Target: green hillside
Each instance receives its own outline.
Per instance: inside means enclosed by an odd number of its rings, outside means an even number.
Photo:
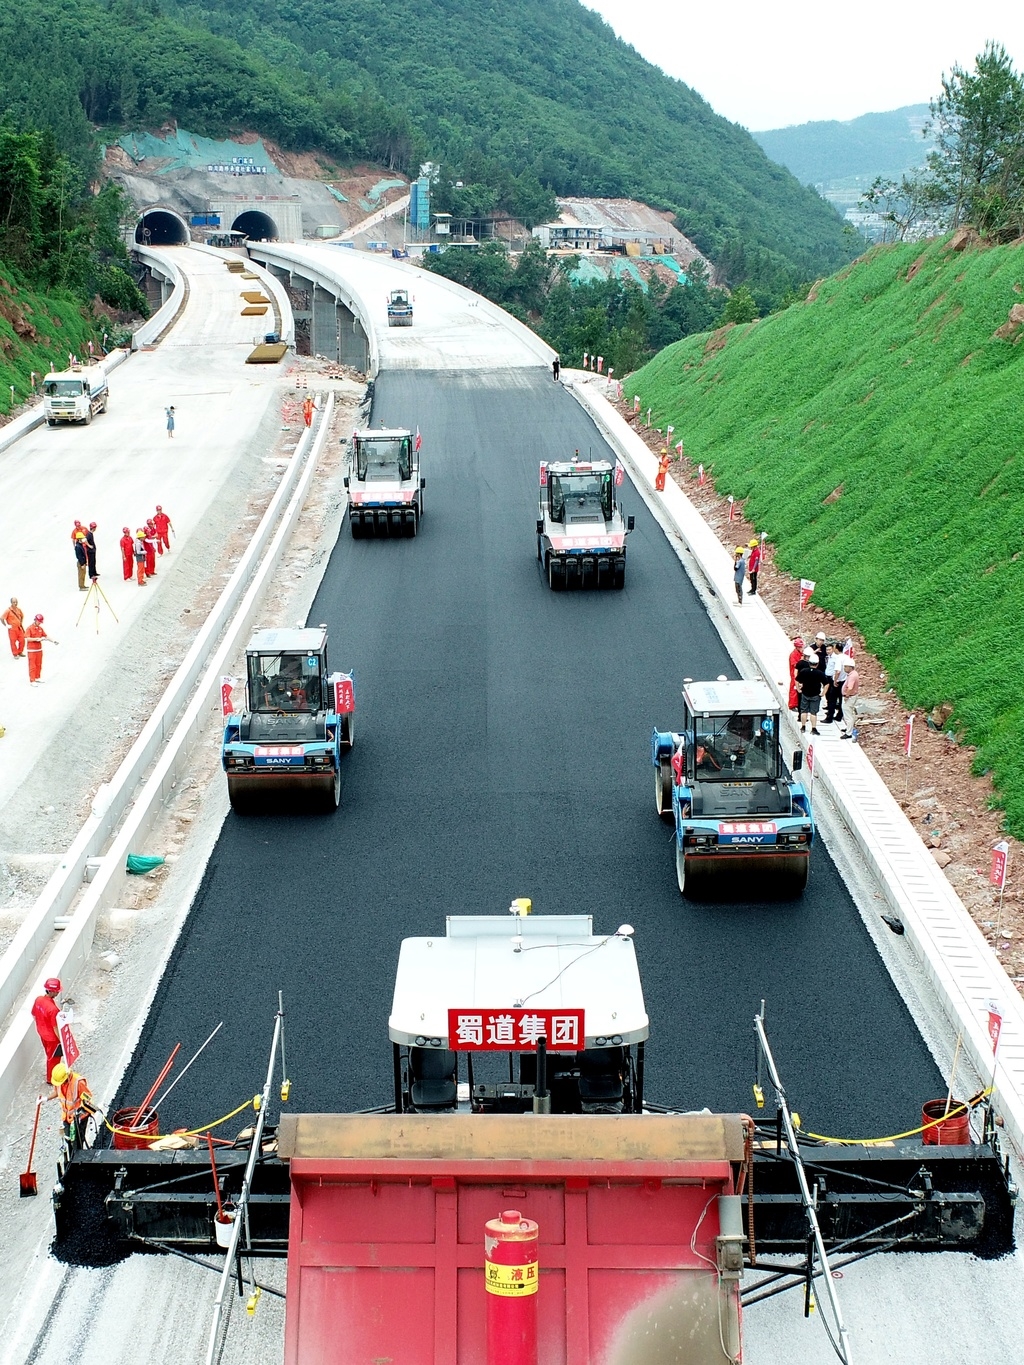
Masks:
[[[870,113],[848,121],[819,121],[752,134],[771,160],[788,168],[802,184],[823,185],[855,178],[870,181],[879,176],[897,179],[907,172],[922,167],[931,144],[922,135],[922,125],[929,115],[929,105],[913,105],[882,113]]]
[[[841,266],[855,249],[835,212],[767,158],[747,132],[717,116],[696,92],[647,63],[577,0],[261,0],[165,0],[163,8],[146,0],[10,0],[0,11],[0,112],[36,126],[53,126],[64,148],[84,159],[89,122],[120,128],[154,127],[171,117],[195,132],[216,136],[246,128],[273,137],[287,148],[321,148],[339,157],[369,157],[413,173],[424,158],[446,163],[446,181],[463,180],[462,197],[479,206],[502,205],[530,222],[551,214],[551,194],[630,195],[676,212],[681,228],[721,265],[731,281],[751,280],[770,301],[794,284]]]
[[[854,622],[887,669],[899,695],[910,707],[929,708],[946,700],[955,706],[953,723],[977,749],[976,769],[991,772],[1014,835],[1024,836],[1024,617],[1020,567],[1024,544],[1024,458],[1021,453],[1020,414],[1024,405],[1024,345],[992,336],[1024,294],[1024,254],[1012,247],[973,249],[957,256],[938,243],[880,247],[819,288],[815,299],[753,324],[683,341],[663,351],[628,381],[628,389],[684,439],[688,456],[709,468],[719,491],[744,499],[747,516],[768,531],[784,571],[816,580],[815,601]]]
[[[0,414],[10,411],[10,393],[13,385],[16,404],[24,401],[31,393],[30,372],[42,375],[52,368],[66,369],[69,352],[86,357],[90,339],[98,348],[103,328],[83,314],[80,305],[69,296],[61,298],[34,292],[7,275],[0,265]]]

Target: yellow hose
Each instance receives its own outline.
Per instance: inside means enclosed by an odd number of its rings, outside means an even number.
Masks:
[[[145,1134],[137,1130],[118,1128],[114,1127],[105,1116],[103,1120],[105,1127],[112,1133],[148,1142],[155,1142],[166,1138],[198,1136],[228,1121],[254,1105],[254,1099],[249,1099],[221,1118],[192,1130],[181,1131],[166,1135],[157,1135]]]
[[[926,1123],[917,1128],[890,1136],[865,1139],[836,1138],[809,1132],[802,1133],[806,1137],[831,1144],[872,1146],[886,1144],[918,1135],[968,1111],[993,1093],[993,1087],[988,1087],[966,1102],[952,1107],[947,1114]],[[794,1120],[794,1125],[800,1133],[800,1124]]]

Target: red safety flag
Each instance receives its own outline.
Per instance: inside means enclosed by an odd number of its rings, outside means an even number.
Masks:
[[[232,692],[234,683],[234,678],[224,675],[221,679],[221,695],[222,715],[226,717],[233,714]]]
[[[73,1068],[81,1054],[71,1028],[71,1021],[64,1011],[60,1011],[56,1017],[56,1022],[65,1064],[69,1069]]]
[[[813,744],[808,746],[806,753],[806,766],[809,772],[813,773],[814,751]]]
[[[993,1055],[996,1054],[1002,1026],[1002,1014],[998,1001],[990,1000],[988,1004],[988,1033],[992,1047]]]
[[[698,470],[698,480],[699,486],[704,486],[706,479],[706,473],[703,464],[701,463]]]
[[[640,407],[641,399],[639,395],[634,395],[633,406],[634,413],[639,413]]]
[[[911,754],[914,719],[914,715],[912,712],[906,719],[904,731],[904,745],[905,755],[909,758]]]
[[[799,608],[801,611],[806,607],[810,600],[816,585],[815,581],[801,578],[800,583],[800,591]]]
[[[602,374],[604,362],[604,356],[597,356],[597,372]]]
[[[1007,877],[1009,845],[1007,841],[1000,841],[993,847],[989,882],[1002,891],[1005,886]]]
[[[541,462],[539,468],[540,472],[539,477],[540,486],[543,487],[547,486],[548,478],[548,467],[545,462]]]
[[[588,353],[584,352],[583,355],[583,368],[588,370],[589,366],[588,363],[589,357]]]
[[[675,444],[675,450],[680,458],[682,457],[684,448],[683,441],[681,440]]]
[[[354,710],[354,689],[352,677],[344,675],[342,677],[335,679],[334,685],[335,689],[335,712],[340,715],[351,714]]]
[[[667,425],[666,430],[666,439],[670,444],[670,439],[674,431],[674,425]]]
[[[422,440],[419,428],[417,427],[415,437],[414,447],[417,452],[420,451],[422,444]]]
[[[620,462],[616,461],[614,476],[614,481],[616,486],[621,486],[624,480],[625,469]]]
[[[729,511],[729,520],[731,523],[734,519],[735,509],[735,503],[733,495],[728,495]]]

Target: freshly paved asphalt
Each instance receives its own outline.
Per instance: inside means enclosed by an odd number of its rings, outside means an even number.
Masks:
[[[388,1101],[391,1077],[387,1022],[400,940],[409,934],[443,933],[445,913],[503,913],[514,895],[532,896],[535,912],[592,912],[597,932],[633,923],[649,1013],[647,1098],[688,1107],[747,1111],[752,1105],[753,1015],[765,997],[770,1035],[792,1101],[811,1130],[849,1137],[880,1135],[915,1126],[922,1101],[943,1092],[939,1075],[823,846],[815,848],[808,891],[798,902],[691,904],[676,891],[669,829],[655,817],[648,735],[679,720],[681,679],[736,672],[661,530],[628,484],[623,502],[637,516],[622,593],[552,594],[534,559],[538,460],[605,447],[576,402],[540,370],[490,373],[395,373],[378,379],[372,420],[421,427],[427,511],[416,540],[352,542],[345,524],[309,620],[329,624],[332,665],[356,671],[357,745],[345,761],[342,809],[332,816],[229,816],[124,1082],[123,1095],[139,1101],[178,1040],[187,1057],[221,1019],[226,1027],[170,1099],[160,1127],[193,1126],[224,1113],[261,1087],[279,987],[284,994],[293,1109],[354,1109]]]

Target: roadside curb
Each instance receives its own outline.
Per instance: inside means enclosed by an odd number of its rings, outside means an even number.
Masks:
[[[873,766],[856,745],[824,745],[813,750],[813,782],[821,784],[843,820],[890,907],[905,924],[904,942],[912,950],[933,989],[948,1028],[950,1053],[958,1035],[981,1088],[995,1082],[994,1104],[1019,1155],[1024,1153],[1024,1002],[971,917]],[[682,563],[700,591],[714,595],[741,650],[743,667],[762,676],[779,700],[792,744],[802,743],[788,710],[789,638],[761,599],[747,599],[741,608],[732,602],[732,562],[729,553],[682,490],[674,481],[660,494],[653,491],[658,459],[594,386],[572,379],[566,386],[621,457],[633,479],[671,525],[686,551]],[[998,1064],[994,1066],[988,1031],[989,1002],[997,1001],[1002,1014]]]

